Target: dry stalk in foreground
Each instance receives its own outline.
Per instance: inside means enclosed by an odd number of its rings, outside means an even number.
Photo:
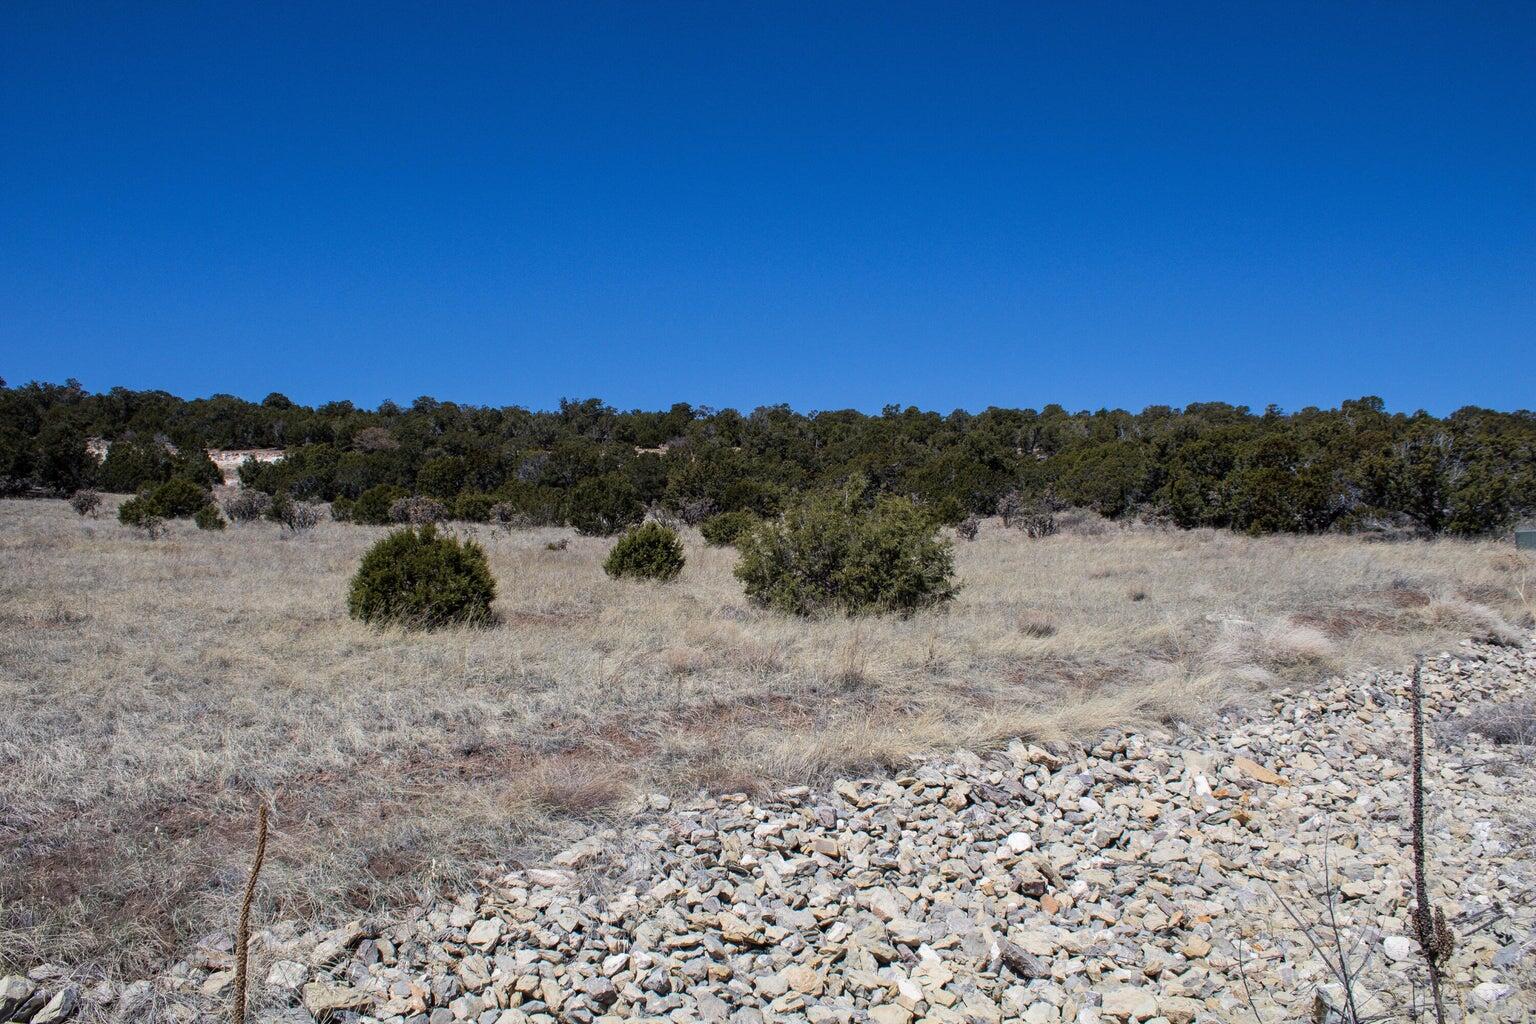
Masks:
[[[1451,954],[1455,939],[1442,909],[1431,907],[1427,883],[1426,854],[1424,830],[1424,790],[1423,773],[1424,761],[1421,669],[1423,660],[1421,656],[1415,663],[1412,676],[1412,773],[1411,798],[1412,840],[1415,875],[1416,898],[1414,922],[1416,935],[1427,966],[1431,995],[1438,1024],[1446,1024],[1441,984],[1442,980],[1441,965]]]
[[[255,854],[241,906],[236,936],[235,970],[231,1016],[232,1024],[245,1024],[247,1003],[247,972],[250,912],[266,849],[268,818],[267,804],[264,800],[258,806],[257,840]]]

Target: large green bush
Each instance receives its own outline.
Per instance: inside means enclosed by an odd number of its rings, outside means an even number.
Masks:
[[[664,582],[675,579],[680,573],[685,563],[684,549],[674,529],[653,521],[631,528],[615,543],[604,563],[604,570],[610,577],[648,579]]]
[[[959,589],[953,577],[952,543],[939,537],[936,521],[908,499],[886,496],[865,507],[850,493],[807,496],[789,507],[780,520],[760,524],[740,537],[741,558],[735,571],[749,598],[764,606],[797,615],[812,615],[823,612],[907,614],[948,601]]]
[[[759,517],[748,511],[739,510],[715,514],[704,520],[700,525],[700,531],[706,543],[712,546],[728,546],[736,544],[742,535],[753,528],[761,521]]]
[[[364,556],[350,587],[348,606],[351,616],[370,623],[396,623],[415,628],[428,628],[455,623],[482,623],[490,620],[490,606],[495,596],[495,586],[483,548],[472,541],[442,534],[431,524],[395,531],[373,545]]]

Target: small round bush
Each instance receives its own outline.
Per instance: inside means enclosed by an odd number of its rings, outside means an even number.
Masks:
[[[82,489],[73,493],[69,500],[70,507],[78,514],[83,517],[89,516],[93,517],[97,514],[102,502],[100,494],[94,490]]]
[[[700,525],[700,531],[706,543],[712,546],[730,546],[736,544],[740,537],[758,524],[761,520],[751,512],[740,510],[716,514],[704,520]]]
[[[364,556],[349,588],[348,609],[353,617],[369,623],[395,623],[414,628],[430,628],[457,623],[480,624],[489,621],[496,588],[483,548],[471,541],[439,533],[433,524],[396,530],[377,542]]]
[[[953,545],[938,536],[938,523],[908,499],[887,496],[864,508],[851,493],[808,496],[790,507],[779,521],[765,523],[745,533],[739,542],[741,558],[735,571],[750,599],[763,606],[804,617],[833,610],[849,614],[909,613],[949,601],[959,589],[953,578]]]
[[[653,521],[632,528],[622,535],[613,547],[604,563],[604,570],[610,577],[621,578],[648,579],[663,582],[671,581],[679,575],[685,563],[683,548],[676,531],[669,527]]]
[[[216,531],[225,529],[226,523],[215,504],[210,503],[200,508],[193,518],[194,522],[199,529]]]
[[[353,500],[344,496],[338,496],[332,501],[330,510],[333,521],[340,522],[349,522],[352,517]]]

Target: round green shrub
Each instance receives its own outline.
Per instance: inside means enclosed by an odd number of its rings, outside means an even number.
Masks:
[[[759,517],[748,511],[740,510],[716,514],[704,520],[700,525],[700,531],[705,541],[712,546],[730,546],[735,544],[743,534],[754,527],[761,521]]]
[[[936,521],[908,499],[887,496],[864,508],[848,493],[805,497],[789,507],[781,519],[763,523],[743,534],[738,543],[742,555],[735,571],[748,597],[758,604],[787,613],[805,616],[831,611],[853,614],[910,613],[949,601],[959,589],[953,577],[953,554],[951,542],[940,538]]]
[[[614,545],[604,563],[604,570],[610,577],[621,578],[648,579],[663,582],[671,581],[679,575],[685,563],[683,547],[675,530],[656,522],[647,522],[626,531]]]
[[[194,522],[199,529],[216,531],[225,529],[226,525],[225,520],[215,505],[210,503],[205,505],[194,514]]]
[[[571,489],[568,499],[567,516],[570,525],[583,535],[608,536],[619,532],[629,525],[639,522],[644,514],[644,507],[638,492],[628,480],[615,473],[583,480]]]
[[[352,616],[368,623],[396,623],[415,628],[429,628],[455,623],[484,623],[491,618],[490,606],[495,596],[495,585],[484,550],[472,541],[438,533],[436,526],[431,525],[397,530],[375,543],[364,556],[349,588],[348,609]]]
[[[331,503],[331,518],[337,522],[351,522],[354,503],[353,499],[338,495]]]
[[[167,518],[187,518],[195,516],[197,512],[210,503],[211,497],[207,489],[187,477],[173,477],[163,483],[156,486],[148,492],[148,498],[160,516]]]
[[[164,519],[147,494],[128,499],[118,506],[118,520],[125,525],[143,527],[147,526],[152,522]]]

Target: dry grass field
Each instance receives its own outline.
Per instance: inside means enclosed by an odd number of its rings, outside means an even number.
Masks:
[[[731,571],[736,553],[690,540],[683,577],[667,587],[611,581],[598,566],[610,542],[571,535],[568,550],[545,549],[564,530],[474,531],[487,548],[499,586],[495,627],[427,633],[370,630],[345,616],[346,580],[378,529],[329,523],[294,539],[268,523],[202,534],[183,521],[152,542],[111,519],[80,520],[60,501],[1,502],[0,519],[0,970],[48,959],[136,972],[152,968],[188,939],[228,925],[243,877],[257,795],[276,807],[263,915],[362,917],[431,889],[469,879],[488,864],[539,854],[645,791],[733,790],[896,764],[909,754],[1023,735],[1057,739],[1131,721],[1192,721],[1261,689],[1362,665],[1399,663],[1426,646],[1529,627],[1531,561],[1493,543],[1368,544],[1344,538],[1247,538],[1205,531],[1118,530],[1032,540],[991,523],[956,555],[964,590],[948,610],[907,619],[791,621],[747,607]]]

